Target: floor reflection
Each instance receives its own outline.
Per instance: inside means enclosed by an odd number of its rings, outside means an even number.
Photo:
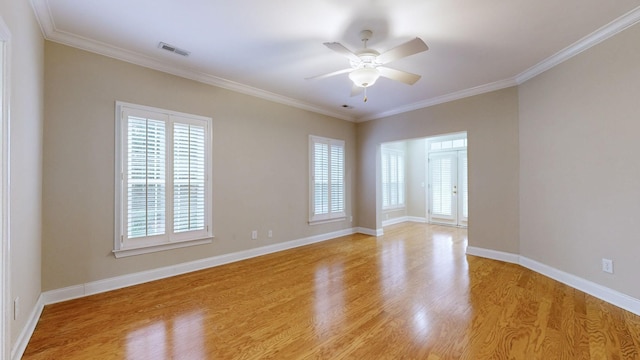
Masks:
[[[397,292],[405,289],[406,285],[407,272],[406,271],[406,262],[405,245],[403,241],[383,242],[383,248],[380,254],[380,275],[385,296],[395,296]]]
[[[194,360],[206,358],[205,344],[204,336],[205,337],[202,313],[196,312],[177,316],[175,319],[155,322],[134,331],[128,334],[126,340],[126,359],[130,360],[149,359],[189,359]],[[166,351],[168,346],[170,351]],[[170,352],[172,356],[168,356]]]
[[[133,360],[149,358],[150,354],[156,359],[166,359],[166,327],[164,321],[159,321],[132,332],[127,336],[126,345],[126,349],[127,359]]]
[[[464,255],[467,240],[466,229],[436,226],[422,227],[415,226],[416,232],[409,235],[396,235],[393,228],[379,240],[380,249],[378,258],[380,274],[381,294],[385,301],[385,309],[396,314],[398,321],[405,324],[404,330],[409,333],[417,346],[423,346],[443,331],[451,324],[463,324],[469,320],[469,279],[467,261]],[[447,319],[433,322],[430,319]]]
[[[430,324],[428,314],[424,306],[422,305],[414,305],[413,311],[412,324],[413,329],[414,337],[420,339],[425,337],[428,335],[430,328]]]
[[[317,267],[314,278],[315,288],[314,302],[315,318],[314,324],[316,333],[319,337],[326,337],[332,330],[337,328],[343,319],[344,310],[344,293],[345,295],[344,283],[343,264],[322,264]]]
[[[198,312],[183,315],[174,320],[173,331],[173,359],[189,359],[191,360],[205,359],[205,339],[203,314],[199,312]]]

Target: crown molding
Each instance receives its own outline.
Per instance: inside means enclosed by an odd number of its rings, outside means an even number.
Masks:
[[[432,106],[509,87],[519,85],[594,46],[606,40],[628,28],[640,22],[640,6],[639,6],[604,26],[537,64],[513,77],[487,84],[471,88],[458,91],[401,107],[387,111],[355,119],[360,122],[377,119]]]
[[[54,31],[55,27],[49,6],[48,1],[44,0],[31,0],[30,2],[33,9],[37,21],[45,38]]]
[[[362,122],[381,118],[416,110],[521,84],[634,25],[640,21],[640,6],[639,6],[562,50],[513,77],[435,97],[382,112],[360,117],[351,116],[288,97],[187,68],[180,68],[168,65],[150,57],[134,52],[73,34],[58,30],[55,25],[47,0],[30,0],[44,37],[48,40],[102,55],[163,72],[274,102],[352,122]]]
[[[354,117],[322,108],[312,104],[264,90],[239,83],[191,69],[168,65],[151,57],[117,47],[101,42],[59,30],[55,26],[48,4],[48,0],[31,0],[36,17],[44,36],[48,40],[116,59],[170,74],[218,87],[270,101],[348,121],[355,121]]]
[[[515,78],[519,85],[534,77],[554,67],[586,50],[606,40],[628,28],[634,25],[640,21],[640,6],[639,6],[579,40],[571,45],[535,65],[519,74]]]
[[[387,111],[356,119],[356,122],[362,122],[381,118],[399,114],[424,108],[460,99],[498,90],[518,85],[514,77],[462,90],[439,96],[422,101],[403,106]]]

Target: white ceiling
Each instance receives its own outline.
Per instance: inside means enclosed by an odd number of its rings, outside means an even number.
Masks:
[[[226,0],[32,0],[36,15],[47,39],[237,91],[353,121],[368,120],[518,84],[640,20],[640,0],[483,0]],[[368,46],[382,52],[418,36],[430,46],[429,50],[391,63],[386,66],[422,75],[422,79],[412,86],[382,78],[368,90],[368,102],[364,103],[361,96],[350,97],[351,84],[346,74],[320,80],[304,80],[308,77],[346,68],[349,60],[323,46],[323,42],[338,41],[353,51],[362,47],[358,34],[363,29],[373,30]],[[157,48],[160,41],[191,51],[190,57],[182,57]]]

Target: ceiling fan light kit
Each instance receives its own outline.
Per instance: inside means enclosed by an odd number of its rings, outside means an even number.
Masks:
[[[381,54],[375,50],[367,48],[367,42],[371,37],[373,33],[369,30],[364,30],[360,32],[360,37],[365,47],[358,51],[354,52],[348,49],[338,42],[327,42],[323,44],[328,48],[348,58],[350,62],[351,68],[335,71],[330,73],[308,78],[306,79],[317,79],[324,78],[346,73],[355,86],[365,90],[364,102],[367,102],[366,89],[374,84],[380,76],[412,85],[422,77],[418,75],[399,70],[393,69],[383,66],[388,63],[402,58],[428,50],[428,46],[419,38],[415,38]]]
[[[349,77],[353,83],[357,86],[365,88],[374,85],[380,75],[379,71],[374,67],[362,67],[354,70],[349,73]]]

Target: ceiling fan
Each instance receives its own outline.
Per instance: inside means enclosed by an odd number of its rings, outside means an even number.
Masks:
[[[364,102],[367,102],[366,88],[372,86],[380,76],[412,85],[419,80],[422,76],[415,74],[382,66],[393,61],[428,50],[428,46],[421,39],[417,37],[385,52],[381,54],[377,51],[373,49],[367,48],[367,41],[372,37],[372,31],[368,30],[364,30],[360,32],[360,37],[364,44],[364,48],[353,52],[338,42],[326,42],[323,44],[330,49],[344,56],[350,60],[350,68],[308,78],[306,80],[315,79],[321,79],[345,73],[349,73],[349,77],[353,83],[352,92],[352,96],[357,95],[363,88],[365,92],[364,98]]]

